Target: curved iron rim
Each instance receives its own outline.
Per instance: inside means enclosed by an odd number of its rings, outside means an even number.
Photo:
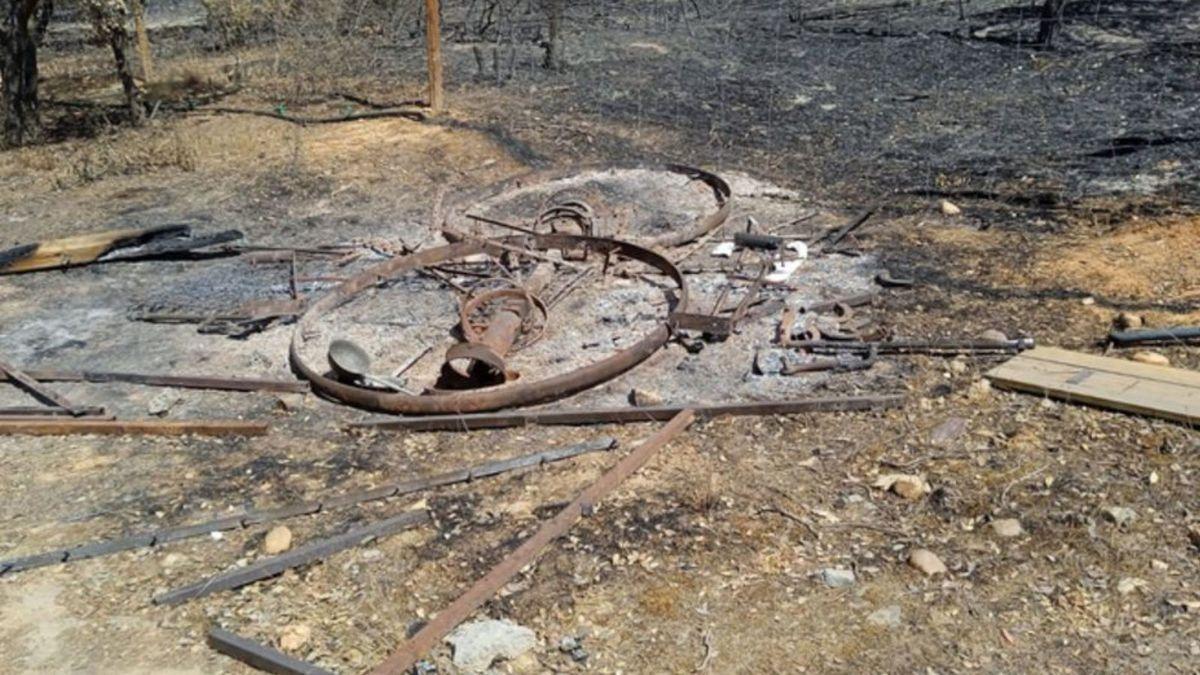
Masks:
[[[568,170],[554,170],[534,171],[476,190],[466,192],[455,196],[444,210],[444,217],[438,226],[456,231],[466,231],[461,227],[467,219],[464,213],[472,207],[510,191],[530,188],[538,184],[571,178],[585,171],[602,171],[659,170],[686,176],[693,180],[700,180],[712,189],[717,209],[709,214],[699,217],[689,226],[676,232],[669,232],[645,239],[639,238],[628,240],[638,246],[668,248],[684,245],[714,230],[726,221],[732,209],[732,190],[728,183],[718,175],[698,168],[676,163],[657,164],[637,163],[618,164],[587,164]]]
[[[686,281],[675,265],[658,253],[638,245],[618,240],[562,234],[512,236],[489,240],[469,240],[419,252],[379,264],[347,280],[308,306],[295,323],[288,356],[294,370],[310,382],[314,392],[356,407],[386,413],[409,414],[443,414],[481,412],[550,401],[591,388],[620,374],[639,364],[665,345],[672,335],[667,318],[629,347],[581,368],[535,381],[519,381],[488,389],[432,396],[420,396],[371,390],[345,384],[324,376],[302,358],[300,352],[306,341],[304,335],[322,315],[351,300],[360,293],[415,269],[480,253],[500,256],[506,251],[492,242],[509,246],[526,246],[541,251],[585,246],[606,255],[615,254],[644,263],[660,271],[675,283],[679,294],[677,309],[687,309],[688,291]]]

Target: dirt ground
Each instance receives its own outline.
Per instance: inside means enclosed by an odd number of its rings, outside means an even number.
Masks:
[[[1195,3],[1168,2],[1150,40],[1142,2],[1116,2],[1074,20],[1058,51],[1030,51],[1010,43],[1028,25],[991,3],[969,3],[971,29],[960,27],[954,4],[823,23],[789,22],[786,8],[757,3],[734,20],[718,12],[660,22],[614,2],[580,17],[565,74],[541,72],[536,45],[521,48],[515,77],[502,85],[477,76],[469,45],[448,44],[451,112],[423,123],[397,119],[301,127],[258,117],[162,113],[141,130],[106,124],[91,111],[52,111],[54,143],[0,154],[0,247],[86,231],[169,222],[242,230],[256,245],[307,246],[362,240],[433,245],[432,211],[445,199],[528,171],[596,162],[683,161],[791,189],[796,209],[839,215],[882,204],[851,241],[873,263],[917,280],[912,289],[884,289],[868,316],[897,336],[969,338],[988,328],[1094,354],[1119,312],[1135,313],[1155,327],[1200,322],[1200,162],[1196,161],[1197,60]],[[866,376],[815,377],[804,394],[904,393],[905,407],[887,412],[719,420],[693,426],[477,613],[532,627],[539,647],[495,672],[1196,672],[1200,656],[1200,432],[1185,426],[990,389],[981,377],[996,358],[886,358]],[[266,526],[0,577],[0,672],[252,673],[206,647],[203,634],[214,624],[277,647],[286,633],[311,634],[292,654],[338,672],[365,672],[616,460],[598,453],[536,471],[286,521],[299,543],[423,505],[436,522],[253,585],[168,608],[150,604],[152,595],[261,557]],[[654,431],[650,425],[415,434],[345,432],[344,425],[367,415],[310,396],[298,407],[270,395],[181,392],[169,416],[266,419],[273,431],[250,440],[0,436],[0,559],[389,482],[606,435],[620,439],[619,454]],[[240,340],[126,318],[144,302],[237,295],[205,262],[173,261],[101,266],[0,278],[0,353],[26,367],[148,370],[289,378],[286,325]],[[273,47],[254,46],[232,53],[160,50],[163,88],[222,86],[235,63],[243,86],[223,104],[329,114],[341,104],[299,102],[326,86],[316,75],[297,84],[271,70],[282,56]],[[44,89],[50,97],[112,100],[101,54],[67,48],[46,56]],[[374,73],[342,81],[382,101],[420,95],[419,55],[405,51]],[[115,384],[63,384],[62,393],[136,417],[163,391]],[[872,487],[879,475],[920,474],[932,490],[915,501]],[[921,547],[938,555],[948,572],[927,577],[905,561]],[[1181,368],[1200,369],[1200,348],[1157,349]],[[852,569],[855,585],[830,589],[819,578],[823,568]],[[588,657],[579,663],[557,647],[566,636],[579,640]],[[947,439],[933,431],[955,417],[966,421],[963,434]],[[430,656],[441,672],[455,672],[445,645]],[[1022,533],[1001,537],[992,522],[1018,519]],[[1133,519],[1115,523],[1112,507],[1132,509]],[[942,197],[961,206],[960,215],[942,213]],[[683,346],[671,344],[664,359],[685,359]],[[6,389],[3,405],[25,404]]]

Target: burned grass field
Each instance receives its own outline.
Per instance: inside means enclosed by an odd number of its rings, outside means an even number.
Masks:
[[[564,2],[553,63],[548,4],[441,2],[446,110],[428,108],[422,3],[278,3],[274,14],[226,12],[240,3],[150,2],[145,17],[154,68],[143,74],[131,16],[129,51],[145,121],[134,126],[109,47],[96,47],[86,13],[58,7],[39,49],[42,136],[0,153],[0,265],[45,265],[0,279],[0,653],[0,672],[251,672],[243,653],[209,637],[213,628],[289,659],[292,671],[366,672],[413,657],[418,672],[534,672],[1191,671],[1200,652],[1197,388],[1200,351],[1188,330],[1200,324],[1197,3],[1082,0],[1059,3],[1050,44],[1040,43],[1043,3]],[[227,589],[167,603],[176,589],[267,566],[267,573]],[[340,339],[360,349],[359,374],[334,369],[330,348]],[[581,385],[572,376],[625,353],[638,356]],[[423,522],[373,535],[343,537],[409,513]],[[648,448],[678,411],[695,408],[697,419]]]

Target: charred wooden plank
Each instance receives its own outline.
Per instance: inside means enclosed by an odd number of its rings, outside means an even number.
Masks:
[[[0,252],[0,275],[84,265],[91,263],[113,250],[141,245],[161,238],[186,236],[191,230],[187,225],[167,225],[154,227],[122,229],[69,237],[20,246]]]

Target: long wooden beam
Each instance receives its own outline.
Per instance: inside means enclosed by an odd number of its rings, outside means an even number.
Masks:
[[[656,452],[688,427],[696,417],[692,410],[683,410],[672,418],[668,423],[644,441],[552,518],[544,523],[536,532],[418,631],[381,664],[371,671],[372,675],[400,675],[408,673],[417,660],[438,644],[452,630],[489,599],[525,567],[534,561],[542,549],[564,534],[582,517],[590,514],[600,501],[646,463]]]
[[[540,410],[519,410],[506,412],[397,418],[389,418],[353,424],[351,428],[365,428],[390,431],[468,431],[478,429],[515,427],[530,425],[573,425],[638,423],[669,420],[684,410],[692,410],[698,419],[710,419],[723,416],[787,415],[804,413],[875,410],[899,407],[903,401],[902,395],[879,395],[873,396],[815,398],[778,401],[701,405],[576,409]]]

